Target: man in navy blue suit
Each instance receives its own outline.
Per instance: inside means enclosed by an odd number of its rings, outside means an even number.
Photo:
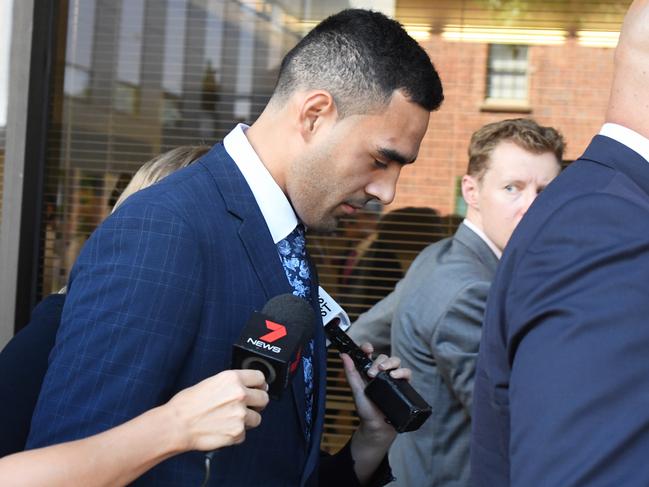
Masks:
[[[553,181],[532,205],[507,246],[489,296],[475,382],[474,415],[471,450],[473,483],[480,486],[649,486],[649,359],[649,41],[649,1],[635,1],[626,16],[615,56],[614,80],[604,126],[582,156]]]
[[[431,114],[443,101],[441,82],[427,54],[396,22],[374,11],[348,10],[326,19],[293,48],[283,60],[276,89],[267,107],[252,126],[239,125],[199,161],[131,197],[97,229],[85,245],[71,273],[62,321],[33,419],[28,446],[37,447],[96,434],[166,401],[176,392],[229,367],[232,347],[253,310],[260,310],[271,297],[289,292],[306,298],[317,311],[318,281],[304,250],[304,228],[332,229],[342,215],[354,213],[371,199],[392,202],[400,169],[415,160]],[[319,448],[325,409],[325,337],[319,325],[288,391],[263,410],[261,426],[248,432],[245,443],[217,451],[212,462],[211,485],[256,486],[290,486],[323,484],[358,485],[374,483],[385,465],[382,461],[396,433],[362,394],[363,384],[347,356],[343,357],[362,422],[347,446],[321,469]],[[203,455],[195,452],[169,459],[139,479],[137,485],[199,485],[203,478]],[[371,371],[398,368],[397,358],[378,357]],[[394,377],[408,377],[407,369],[392,370]]]

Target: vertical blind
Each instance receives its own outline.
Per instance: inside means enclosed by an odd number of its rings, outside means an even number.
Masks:
[[[238,121],[253,123],[271,95],[281,58],[313,25],[329,14],[360,3],[339,1],[180,0],[59,0],[60,8],[48,137],[39,290],[43,296],[64,286],[73,262],[87,237],[109,212],[120,191],[142,163],[161,152],[185,144],[211,144],[221,139]],[[311,236],[309,245],[323,285],[354,318],[391,291],[419,251],[430,243],[453,233],[465,210],[458,184],[467,164],[466,149],[471,133],[486,123],[522,114],[559,128],[568,140],[567,160],[577,158],[602,123],[612,69],[613,48],[628,1],[409,0],[367,3],[396,17],[428,51],[444,82],[446,100],[442,108],[433,114],[416,163],[403,171],[394,203],[385,209],[376,206],[343,221],[335,234]],[[337,355],[331,351],[328,372],[328,397],[324,449],[335,451],[344,443],[358,421]],[[489,53],[511,53],[513,44],[526,53],[525,63],[516,62],[513,86],[507,87],[507,76],[500,76],[498,93],[514,92],[518,104],[491,103]]]

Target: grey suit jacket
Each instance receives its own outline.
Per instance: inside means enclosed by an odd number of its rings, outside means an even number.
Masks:
[[[396,481],[392,485],[417,487],[428,486],[464,486],[469,484],[470,415],[475,367],[488,291],[499,260],[483,240],[463,223],[454,236],[431,245],[420,254],[394,292],[361,317],[351,330],[359,324],[355,338],[363,334],[385,336],[385,328],[391,329],[392,353],[402,358],[402,365],[413,370],[412,384],[432,406],[433,414],[417,432],[399,434],[390,451],[389,457]]]
[[[361,314],[349,329],[348,333],[353,340],[359,345],[365,342],[369,342],[374,346],[375,356],[382,353],[389,356],[391,352],[391,327],[394,311],[398,302],[398,297],[403,279],[397,283],[394,290],[387,296],[378,302],[367,311]]]

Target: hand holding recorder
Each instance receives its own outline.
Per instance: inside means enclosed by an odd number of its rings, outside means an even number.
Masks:
[[[327,335],[331,342],[340,352],[348,355],[359,372],[369,381],[365,389],[365,393],[386,417],[386,421],[390,423],[398,433],[417,430],[431,414],[431,407],[408,382],[405,378],[395,378],[386,370],[390,368],[387,364],[378,365],[381,370],[375,375],[369,373],[373,365],[372,361],[361,348],[357,346],[349,336],[338,327],[338,321],[334,319],[324,327]],[[399,360],[394,357],[386,360]]]

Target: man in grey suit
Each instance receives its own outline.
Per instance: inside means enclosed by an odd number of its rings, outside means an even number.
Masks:
[[[469,484],[469,452],[471,409],[475,365],[488,292],[501,254],[514,229],[540,191],[559,173],[564,145],[563,137],[553,128],[540,126],[530,119],[514,119],[488,124],[473,134],[470,145],[468,170],[462,181],[462,192],[468,208],[466,218],[452,237],[430,245],[417,258],[395,291],[358,319],[351,329],[351,335],[357,341],[370,334],[374,342],[391,328],[391,350],[403,359],[401,364],[412,369],[412,384],[432,406],[433,416],[417,431],[399,435],[390,450],[390,463],[398,486],[464,486]]]

